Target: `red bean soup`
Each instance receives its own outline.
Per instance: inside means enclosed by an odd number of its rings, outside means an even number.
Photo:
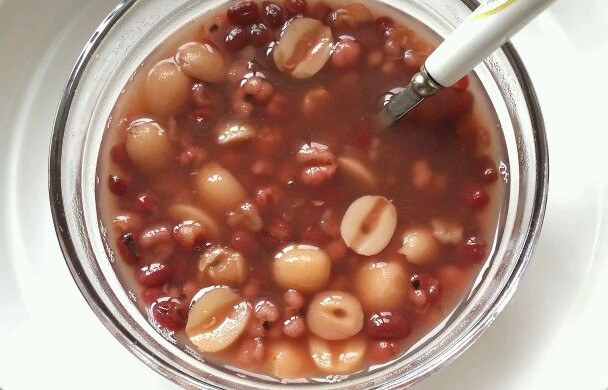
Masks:
[[[396,359],[422,340],[451,313],[471,287],[492,249],[505,190],[498,171],[505,160],[498,122],[478,79],[471,74],[427,101],[385,133],[377,131],[374,120],[388,91],[405,86],[439,40],[423,26],[397,10],[371,3],[315,3],[304,0],[278,2],[235,1],[188,24],[160,44],[137,69],[115,105],[99,155],[97,192],[98,208],[111,259],[124,286],[157,331],[214,366],[266,375],[268,379],[326,381],[372,370]]]

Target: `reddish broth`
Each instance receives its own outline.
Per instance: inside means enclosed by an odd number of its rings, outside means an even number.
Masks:
[[[212,360],[286,379],[354,373],[394,359],[431,330],[450,312],[469,288],[491,248],[502,194],[499,188],[497,122],[478,80],[472,74],[424,103],[385,134],[375,133],[373,118],[385,93],[407,83],[433,48],[433,37],[424,27],[391,9],[370,10],[360,3],[328,4],[289,0],[285,3],[242,1],[215,12],[160,44],[126,86],[110,119],[99,157],[98,207],[120,277],[157,329],[167,337],[175,338]],[[322,21],[301,26],[312,29],[296,44],[287,62],[278,64],[274,51],[290,49],[284,38],[294,20],[280,34],[286,20],[301,16]],[[295,70],[326,31],[330,31],[333,49],[315,73],[313,64],[304,66],[311,77],[299,78]],[[190,302],[212,301],[208,292],[211,286],[230,286],[217,294],[210,324],[194,323]],[[228,318],[244,322],[239,330],[199,344],[196,338]],[[332,353],[329,364],[316,359],[321,353]],[[355,358],[341,362],[337,355],[349,351]],[[333,308],[325,314],[322,302],[331,302]],[[205,43],[183,49],[186,42]]]

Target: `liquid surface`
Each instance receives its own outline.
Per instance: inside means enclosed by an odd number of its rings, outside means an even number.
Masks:
[[[324,4],[290,0],[284,3],[237,2],[206,17],[166,40],[142,65],[117,102],[99,156],[98,206],[125,288],[136,293],[137,301],[157,330],[211,361],[282,379],[313,378],[354,374],[395,359],[437,325],[469,289],[492,244],[501,197],[497,185],[496,122],[477,80],[471,75],[423,103],[385,135],[376,133],[372,123],[385,92],[406,84],[434,47],[431,33],[400,15],[374,12],[360,3]]]

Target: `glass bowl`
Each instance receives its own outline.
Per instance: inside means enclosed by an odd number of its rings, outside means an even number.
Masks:
[[[91,307],[103,323],[126,348],[159,373],[187,388],[279,389],[285,385],[240,373],[230,372],[205,362],[196,354],[171,342],[155,330],[135,304],[133,295],[123,288],[112,266],[112,260],[103,238],[104,232],[96,209],[95,194],[97,156],[108,118],[115,102],[132,73],[161,40],[183,25],[221,4],[225,0],[122,1],[102,23],[88,42],[71,74],[56,118],[50,155],[50,198],[55,227],[66,262],[77,284]],[[528,263],[541,227],[547,195],[548,175],[547,146],[542,118],[533,88],[519,57],[511,45],[507,44],[475,69],[502,125],[506,157],[500,168],[507,196],[500,214],[494,246],[475,283],[460,304],[427,336],[396,361],[364,375],[347,378],[333,375],[330,383],[297,383],[295,387],[343,389],[392,389],[408,387],[452,361],[477,339],[503,309],[514,292]],[[401,9],[433,30],[440,36],[446,36],[478,4],[459,0],[380,0],[388,5]]]

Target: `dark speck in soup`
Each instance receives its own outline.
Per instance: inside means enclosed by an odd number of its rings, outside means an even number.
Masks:
[[[287,0],[274,2],[238,1],[216,10],[168,38],[151,53],[117,100],[99,155],[97,203],[122,285],[136,296],[136,303],[159,332],[204,357],[205,361],[287,380],[364,373],[401,355],[438,325],[473,285],[477,273],[491,251],[504,189],[497,168],[504,158],[498,123],[479,81],[472,73],[424,103],[382,136],[372,127],[381,99],[389,91],[406,85],[438,41],[425,27],[396,10],[370,2],[340,3]]]

